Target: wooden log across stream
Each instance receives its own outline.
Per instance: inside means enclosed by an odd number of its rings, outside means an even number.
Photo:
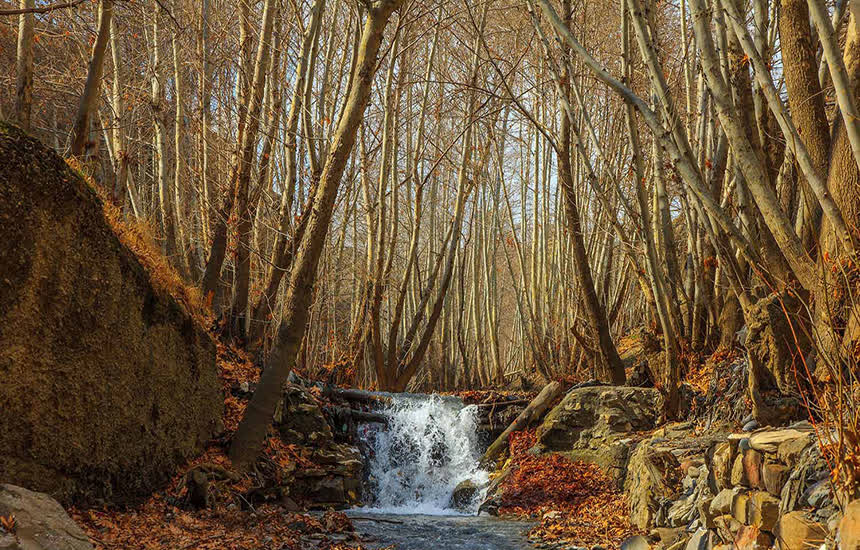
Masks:
[[[482,467],[488,467],[507,449],[508,443],[508,437],[511,433],[525,428],[534,420],[540,417],[562,392],[562,387],[559,382],[554,381],[547,384],[541,391],[489,447],[483,456],[480,463]]]

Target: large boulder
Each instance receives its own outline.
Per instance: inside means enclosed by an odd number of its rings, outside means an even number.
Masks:
[[[14,517],[14,525],[11,529],[12,533],[4,533],[4,528],[0,525],[0,550],[93,550],[88,537],[72,520],[56,500],[46,494],[35,492],[13,485],[3,484],[0,488],[0,517]]]
[[[571,390],[556,407],[549,412],[537,432],[538,441],[549,450],[558,451],[568,451],[573,449],[596,448],[617,439],[625,437],[630,433],[654,429],[662,409],[662,400],[658,390],[651,388],[641,388],[606,386],[582,387]]]
[[[106,218],[102,202],[92,188],[50,149],[9,125],[0,125],[0,225],[3,236],[0,246],[0,416],[0,480],[47,492],[64,502],[127,502],[144,496],[174,473],[175,467],[196,454],[219,429],[223,400],[216,373],[214,343],[203,326],[143,266],[138,256],[123,245]]]

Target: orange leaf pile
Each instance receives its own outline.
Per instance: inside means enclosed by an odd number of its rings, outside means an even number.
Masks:
[[[573,461],[560,454],[545,454],[537,455],[527,452],[535,443],[535,430],[512,433],[509,443],[512,459],[512,472],[503,483],[501,514],[529,517],[542,517],[542,522],[530,532],[531,537],[547,541],[563,541],[579,545],[601,544],[606,547],[617,547],[621,541],[634,533],[629,523],[627,501],[612,480],[595,464]]]

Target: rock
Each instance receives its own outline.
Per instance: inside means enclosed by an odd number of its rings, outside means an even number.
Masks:
[[[694,532],[686,545],[685,550],[712,550],[713,543],[710,531],[706,529],[701,528]]]
[[[686,533],[684,528],[667,528],[666,527],[653,529],[649,535],[649,539],[654,542],[665,548],[677,543],[682,540],[686,541]]]
[[[810,445],[801,452],[782,489],[780,508],[782,513],[793,511],[805,503],[803,496],[809,486],[827,475],[826,471],[820,472],[824,466],[818,445]]]
[[[797,461],[802,452],[813,443],[813,439],[811,435],[807,434],[805,436],[788,440],[779,444],[777,451],[777,456],[781,462],[789,466],[793,466]]]
[[[750,499],[748,493],[742,492],[734,495],[731,508],[731,514],[734,519],[741,524],[747,524],[747,511],[748,503]]]
[[[744,525],[740,527],[735,538],[734,545],[737,550],[764,550],[772,547],[773,543],[773,537],[768,533],[763,532],[761,529],[755,526]]]
[[[764,465],[762,472],[762,476],[765,489],[774,496],[780,496],[781,492],[789,473],[787,467],[778,463],[771,462]]]
[[[284,389],[274,415],[274,424],[285,444],[292,444],[303,445],[333,440],[333,436],[331,428],[322,411],[314,399],[310,397],[304,389],[298,386],[287,385]]]
[[[735,452],[736,444],[731,441],[725,441],[715,445],[711,458],[711,468],[716,490],[723,490],[731,484],[732,468]]]
[[[829,479],[822,479],[809,487],[803,494],[803,501],[813,508],[824,508],[832,501],[831,492],[831,484]]]
[[[349,500],[344,484],[343,478],[335,476],[327,476],[323,477],[314,477],[297,479],[294,484],[296,495],[311,502],[314,508],[326,508],[331,507],[338,508],[342,508],[346,507]]]
[[[575,449],[559,453],[574,462],[585,462],[598,465],[615,482],[619,489],[623,488],[626,475],[628,461],[632,445],[630,441],[622,439],[602,445],[595,449]]]
[[[763,531],[773,531],[777,524],[779,519],[779,499],[766,492],[760,491],[751,494],[747,505],[746,524],[756,527]]]
[[[479,487],[471,480],[464,480],[457,485],[452,494],[451,499],[451,506],[456,509],[463,511],[468,511],[474,503],[474,500],[479,491]]]
[[[186,474],[186,485],[189,503],[193,508],[197,510],[209,508],[210,503],[209,496],[209,481],[206,473],[196,468]]]
[[[299,506],[293,499],[288,496],[283,496],[280,501],[280,505],[283,510],[287,512],[296,512],[300,510]]]
[[[742,524],[736,520],[729,514],[719,516],[714,520],[718,535],[724,543],[733,545],[736,535],[742,526]]]
[[[698,512],[695,497],[675,501],[670,507],[667,514],[668,525],[672,527],[680,527],[689,524]]]
[[[744,490],[738,486],[730,489],[724,489],[717,494],[710,503],[709,508],[710,515],[715,517],[717,516],[731,513],[732,506],[735,496]]]
[[[760,452],[750,448],[743,455],[743,460],[744,476],[747,481],[748,486],[755,489],[764,489],[761,472],[763,464],[763,458]]]
[[[12,550],[92,550],[93,548],[87,536],[74,522],[57,502],[47,494],[30,491],[14,485],[4,484],[0,486],[0,516],[15,516],[15,536],[0,536],[0,548]]]
[[[809,437],[810,432],[794,428],[786,428],[786,429],[758,431],[750,436],[750,444],[752,448],[758,451],[768,453],[777,453],[780,445],[786,442],[797,439]]]
[[[739,454],[734,458],[730,479],[730,486],[749,486],[749,482],[746,473],[743,462],[743,455]]]
[[[3,229],[0,266],[0,480],[51,494],[62,502],[123,504],[142,499],[174,474],[177,467],[202,451],[206,442],[220,432],[223,398],[215,366],[216,348],[206,326],[194,319],[199,307],[185,294],[178,302],[160,281],[172,274],[155,274],[144,253],[138,256],[121,241],[107,220],[98,194],[51,149],[8,125],[0,125],[0,225]]]
[[[820,547],[825,541],[827,534],[826,526],[810,519],[804,511],[794,511],[783,515],[779,520],[776,532],[780,545],[781,550],[807,550]]]
[[[677,498],[680,485],[678,460],[670,451],[652,448],[647,442],[643,442],[635,450],[629,462],[625,488],[630,506],[630,519],[632,524],[642,529],[658,525],[655,521],[660,510],[667,508],[669,503]]]
[[[624,540],[621,545],[621,550],[649,550],[653,547],[651,545],[645,537],[640,535],[635,535]]]
[[[854,500],[846,506],[838,527],[837,538],[840,549],[849,550],[855,550],[860,549],[860,500]]]
[[[630,433],[653,429],[659,416],[662,399],[657,389],[607,386],[576,388],[568,392],[559,404],[548,413],[537,431],[538,441],[551,451],[565,451],[577,448],[596,448],[609,440],[621,438]]]

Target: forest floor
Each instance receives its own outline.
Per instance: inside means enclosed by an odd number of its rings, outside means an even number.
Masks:
[[[179,469],[168,485],[138,506],[122,509],[96,508],[71,510],[71,515],[91,538],[97,550],[110,550],[126,548],[188,550],[235,550],[252,548],[285,549],[359,550],[374,539],[359,534],[348,516],[330,509],[321,515],[303,513],[295,503],[251,503],[247,497],[255,488],[271,482],[260,476],[277,476],[301,467],[313,467],[302,448],[282,443],[278,437],[270,437],[265,447],[263,460],[269,467],[266,472],[224,477],[214,488],[209,508],[197,509],[190,505],[189,478],[196,468],[231,470],[226,447],[243,413],[247,402],[232,396],[230,389],[244,383],[256,384],[260,371],[242,351],[218,343],[218,371],[225,397],[223,420],[226,433],[209,445],[205,452]],[[575,463],[556,455],[534,456],[526,452],[534,443],[534,429],[511,434],[511,459],[519,464],[518,472],[504,483],[508,489],[501,517],[513,521],[540,521],[527,533],[532,542],[576,541],[581,544],[599,544],[612,549],[633,532],[626,519],[627,507],[624,497],[597,466]],[[459,394],[467,402],[480,402],[509,393],[473,391]]]
[[[282,443],[278,437],[268,437],[262,461],[267,465],[266,471],[243,475],[233,475],[226,452],[228,443],[242,416],[246,403],[231,394],[230,389],[244,383],[255,384],[259,378],[259,370],[244,353],[218,342],[218,371],[225,397],[223,420],[225,432],[219,439],[211,442],[205,452],[179,469],[168,485],[138,506],[125,509],[73,509],[69,512],[92,540],[97,550],[134,549],[208,550],[285,549],[357,550],[363,547],[351,521],[345,514],[330,509],[320,516],[301,513],[295,503],[253,504],[247,497],[255,488],[273,481],[262,477],[277,477],[301,467],[313,467],[303,449]],[[208,508],[198,509],[191,505],[189,478],[194,469],[203,467],[209,470],[223,469],[224,479],[212,487],[214,495]]]

